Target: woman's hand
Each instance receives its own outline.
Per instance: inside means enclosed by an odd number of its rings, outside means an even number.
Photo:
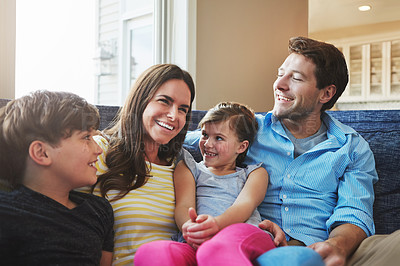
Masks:
[[[190,245],[188,238],[188,228],[195,224],[196,224],[196,220],[197,216],[196,211],[195,212],[194,208],[189,208],[188,212],[189,214],[190,219],[183,224],[182,227],[182,234],[187,243],[189,243]]]

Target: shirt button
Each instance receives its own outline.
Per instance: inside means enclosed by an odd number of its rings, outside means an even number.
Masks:
[[[285,210],[286,212],[290,210],[289,209],[288,207],[285,207]]]
[[[290,173],[289,175],[288,173],[287,178],[289,178],[290,180],[291,176]]]
[[[287,195],[283,195],[283,198],[286,199],[287,197]]]
[[[289,233],[291,232],[291,229],[286,229],[286,232]]]
[[[287,152],[287,156],[290,156],[291,154],[291,152]]]

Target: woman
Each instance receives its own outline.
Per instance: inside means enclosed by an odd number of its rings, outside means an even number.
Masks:
[[[160,240],[142,245],[138,250],[134,259],[136,265],[162,265],[166,266],[185,265],[252,265],[257,257],[270,249],[275,248],[274,242],[269,234],[257,227],[262,219],[256,208],[264,199],[268,184],[268,174],[261,164],[243,165],[248,148],[254,140],[258,127],[254,112],[246,106],[238,103],[222,102],[209,110],[199,123],[202,135],[199,142],[199,146],[203,159],[199,164],[188,152],[184,152],[183,160],[178,163],[174,173],[174,180],[176,200],[175,221],[181,232],[180,237],[176,237],[179,242]],[[158,256],[150,256],[156,252]]]
[[[151,67],[140,76],[133,87],[113,126],[105,132],[105,137],[99,136],[96,140],[105,152],[99,157],[97,165],[99,177],[94,189],[95,193],[107,198],[113,207],[115,220],[115,242],[113,264],[117,265],[132,264],[134,255],[138,246],[151,241],[169,239],[177,230],[174,219],[174,210],[175,202],[172,176],[175,166],[174,161],[181,148],[190,121],[191,107],[195,94],[193,80],[188,72],[181,70],[178,66],[169,64],[162,64]]]

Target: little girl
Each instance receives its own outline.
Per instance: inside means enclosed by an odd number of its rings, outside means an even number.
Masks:
[[[252,111],[245,106],[237,103],[224,102],[219,104],[210,110],[199,123],[202,133],[199,145],[203,158],[203,162],[197,163],[187,151],[183,151],[183,160],[178,163],[174,173],[174,181],[176,201],[175,218],[177,226],[181,229],[181,235],[178,242],[170,241],[154,241],[141,246],[137,252],[134,261],[136,266],[145,265],[250,265],[257,257],[275,246],[269,233],[258,228],[261,218],[256,208],[264,199],[268,183],[268,174],[261,164],[241,167],[249,147],[254,139],[258,126]]]

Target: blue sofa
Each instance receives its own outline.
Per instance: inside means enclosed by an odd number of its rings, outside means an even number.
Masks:
[[[362,135],[368,142],[374,154],[379,181],[375,185],[374,219],[376,227],[376,234],[388,234],[400,229],[400,110],[364,110],[360,111],[329,111],[327,112],[343,123],[349,125]],[[101,129],[105,128],[115,115],[119,107],[111,106],[98,106],[101,118]],[[193,111],[189,130],[195,130],[201,118],[205,115],[206,111]],[[191,147],[185,146],[194,156],[196,160],[200,160],[197,147]]]
[[[360,111],[327,111],[334,117],[345,124],[349,125],[362,135],[368,142],[374,154],[379,181],[375,185],[374,219],[376,227],[376,234],[388,234],[400,229],[400,110],[364,110]],[[100,129],[106,128],[115,116],[119,108],[116,106],[102,106],[98,106],[101,118]],[[191,122],[189,126],[189,130],[195,130],[199,121],[204,115],[206,111],[193,111]],[[198,147],[185,147],[190,151],[196,153]],[[5,104],[8,100],[0,99],[0,107]],[[194,154],[196,158],[199,159],[198,154]]]

